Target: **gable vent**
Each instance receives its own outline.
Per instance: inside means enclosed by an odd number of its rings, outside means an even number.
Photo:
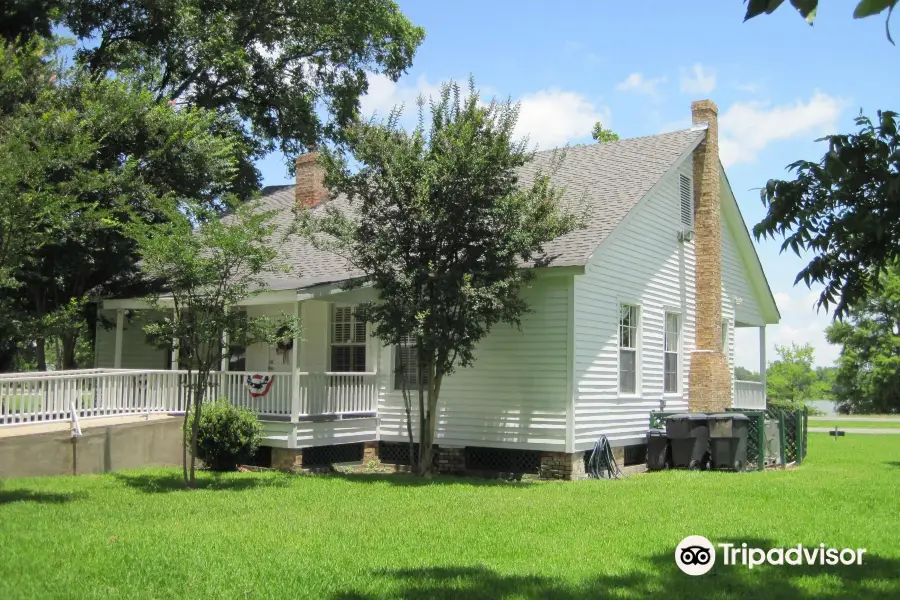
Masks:
[[[680,175],[680,197],[681,205],[680,210],[682,223],[689,227],[692,225],[692,205],[691,182],[690,178],[684,175]]]

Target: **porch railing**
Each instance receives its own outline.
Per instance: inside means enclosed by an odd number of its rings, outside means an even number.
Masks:
[[[735,380],[734,385],[734,398],[733,407],[737,408],[765,410],[766,406],[766,393],[764,384],[760,382]]]
[[[8,374],[0,378],[0,426],[29,423],[71,421],[74,415],[81,419],[85,418],[184,412],[187,404],[189,378],[186,371],[152,370],[82,370],[84,371]],[[290,420],[296,406],[295,418],[360,413],[374,413],[377,409],[376,373],[267,373],[272,379],[264,395],[252,397],[246,383],[248,372],[212,372],[207,395],[208,400],[223,397],[231,403],[254,411],[262,417]],[[298,396],[295,403],[293,378],[297,376]]]

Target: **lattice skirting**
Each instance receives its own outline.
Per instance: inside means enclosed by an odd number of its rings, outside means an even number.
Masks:
[[[569,454],[560,452],[472,447],[436,446],[434,454],[436,472],[444,474],[471,475],[491,477],[520,478],[524,476],[548,479],[578,479],[584,476],[584,453]],[[409,445],[403,442],[371,442],[311,447],[299,449],[273,449],[272,466],[280,469],[297,471],[304,470],[319,471],[337,463],[364,463],[374,459],[384,464],[405,467],[410,466]],[[418,454],[418,443],[413,451]]]
[[[304,467],[322,467],[329,466],[336,463],[343,463],[362,462],[363,458],[364,443],[350,443],[327,446],[320,446],[305,448],[302,451]]]

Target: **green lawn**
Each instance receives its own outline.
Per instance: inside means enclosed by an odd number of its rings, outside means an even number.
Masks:
[[[900,436],[863,436],[833,440],[824,434],[810,434],[809,460],[796,470],[745,474],[676,472],[635,476],[623,481],[508,483],[446,478],[427,483],[400,476],[289,476],[277,474],[237,474],[203,479],[205,490],[178,491],[178,470],[150,470],[111,475],[5,481],[0,488],[0,598],[331,598],[490,599],[697,598],[900,598],[900,517],[897,492],[900,487]],[[675,568],[672,552],[677,543],[688,534],[763,547],[804,545],[867,548],[862,566],[792,566],[747,568],[716,565],[710,574],[692,579]]]
[[[855,421],[848,419],[842,419],[838,420],[812,420],[808,421],[808,426],[818,428],[827,428],[832,429],[836,426],[840,429],[848,429],[852,428],[859,429],[900,429],[900,421]]]
[[[4,403],[0,404],[0,408],[10,414],[18,412],[32,412],[39,411],[42,404],[42,400],[41,396],[35,395],[19,395],[6,398]]]

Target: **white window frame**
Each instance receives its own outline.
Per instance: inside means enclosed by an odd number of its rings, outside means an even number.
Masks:
[[[356,314],[356,306],[345,304],[331,304],[329,312],[328,327],[328,354],[327,356],[329,372],[337,372],[333,363],[333,347],[360,347],[364,348],[364,363],[361,371],[339,371],[348,373],[361,372],[366,372],[369,360],[368,335],[368,328],[367,324],[358,321]],[[335,327],[337,323],[336,316],[338,309],[350,309],[350,338],[343,341],[335,341]],[[356,339],[359,332],[358,325],[363,325],[363,340]]]
[[[682,393],[683,383],[682,379],[683,375],[682,369],[684,320],[681,312],[667,309],[664,310],[663,337],[663,393],[667,396],[677,396]],[[666,354],[676,354],[675,390],[666,390]],[[677,321],[677,340],[675,350],[668,350],[669,322],[670,315],[676,317]]]
[[[617,304],[618,312],[616,331],[617,353],[616,352],[617,366],[616,374],[617,380],[617,392],[619,398],[640,398],[642,388],[642,317],[642,306],[640,302],[619,300]],[[635,356],[634,391],[622,391],[622,384],[621,380],[622,366],[621,356],[623,350],[633,350]],[[634,347],[622,348],[622,313],[624,305],[635,309],[634,342]]]

